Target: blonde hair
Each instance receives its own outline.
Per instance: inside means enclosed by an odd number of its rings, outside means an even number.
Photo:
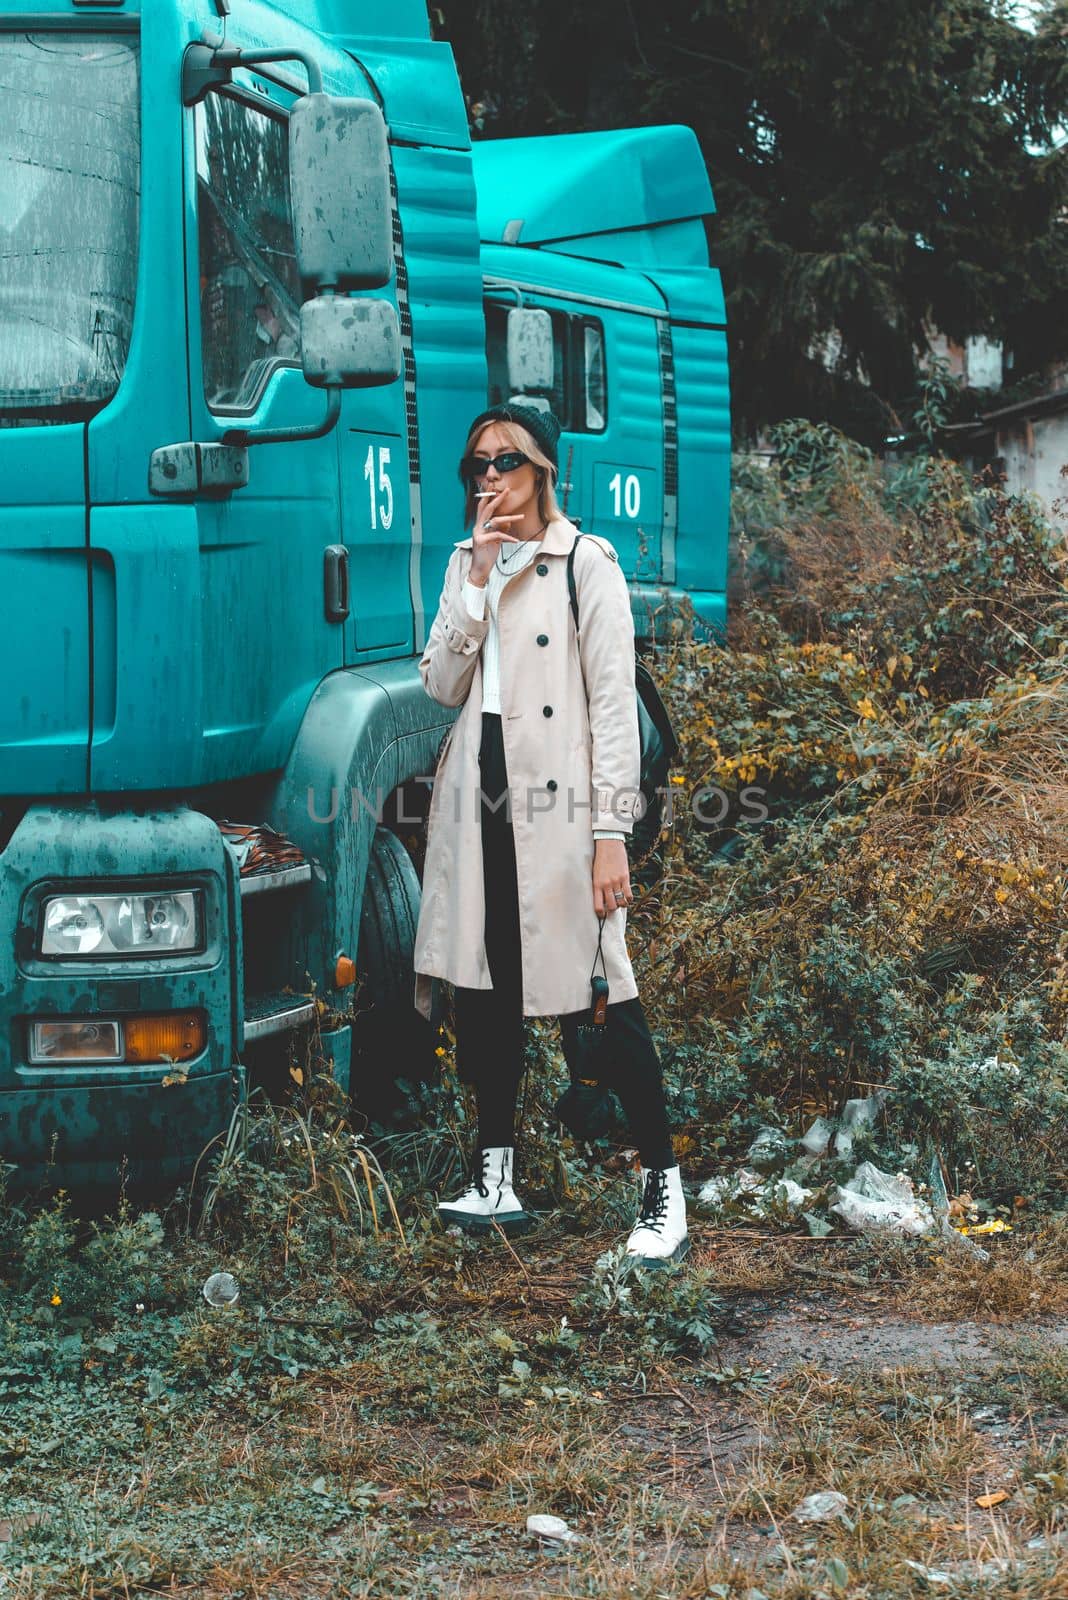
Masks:
[[[479,437],[491,427],[498,428],[512,447],[527,456],[535,468],[538,479],[537,499],[539,516],[545,524],[564,516],[554,492],[557,469],[528,430],[520,424],[508,421],[492,419],[481,423],[469,433],[463,452],[465,457],[473,453]],[[464,527],[473,526],[479,502],[475,498],[475,479],[466,481],[464,515]]]

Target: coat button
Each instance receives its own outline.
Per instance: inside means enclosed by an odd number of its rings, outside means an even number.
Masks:
[[[549,641],[548,636],[544,634],[538,634],[536,643],[540,646],[546,646]]]
[[[546,575],[549,571],[547,564],[542,562],[537,565],[536,572],[540,575]]]
[[[553,714],[553,709],[550,705],[543,706],[543,715],[546,717],[551,717]]]
[[[546,786],[547,790],[555,792],[558,786],[556,779],[548,779]]]

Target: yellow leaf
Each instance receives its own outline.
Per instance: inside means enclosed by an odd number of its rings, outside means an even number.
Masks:
[[[925,698],[929,698],[929,694],[927,688],[924,684],[918,684],[918,693]]]
[[[291,1076],[298,1086],[302,1086],[304,1081],[303,1069],[298,1066],[291,1066],[289,1070]]]
[[[1000,1490],[977,1497],[975,1503],[979,1508],[989,1509],[1009,1499],[1009,1491]]]

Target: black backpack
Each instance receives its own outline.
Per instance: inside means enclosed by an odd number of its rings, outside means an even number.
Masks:
[[[648,668],[635,651],[635,679],[640,741],[640,769],[639,786],[646,802],[643,818],[636,818],[634,832],[627,839],[632,851],[640,857],[647,853],[659,837],[663,802],[656,791],[665,785],[670,768],[678,753],[679,747],[670,717]],[[574,574],[574,556],[578,541],[584,534],[578,533],[568,557],[567,566],[568,590],[577,633],[579,628],[577,596]]]

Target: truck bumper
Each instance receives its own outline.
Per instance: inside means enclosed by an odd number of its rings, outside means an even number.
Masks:
[[[97,1186],[116,1187],[118,1183],[174,1183],[189,1178],[214,1129],[225,1131],[245,1094],[244,1068],[236,1064],[232,1069],[207,1073],[165,1086],[158,1081],[123,1085],[107,1084],[8,1090],[0,1094],[0,1160],[15,1165],[8,1182],[17,1190],[57,1181],[70,1188]]]
[[[629,585],[636,638],[653,643],[666,643],[677,637],[682,619],[692,618],[694,639],[723,643],[726,637],[727,623],[726,594],[722,591],[688,590],[666,586],[657,586],[631,581]]]
[[[244,1069],[233,1066],[241,1047],[240,910],[237,866],[214,821],[184,805],[141,808],[91,801],[32,805],[15,829],[0,859],[0,1159],[16,1168],[9,1181],[18,1189],[43,1182],[69,1187],[146,1181],[175,1182],[189,1176],[202,1150],[225,1129],[244,1090]],[[45,958],[39,946],[43,909],[49,894],[134,892],[192,888],[201,898],[197,949],[173,955]],[[89,1062],[45,1063],[31,1059],[29,1031],[34,1020],[103,1017],[120,1021],[194,1010],[204,1023],[204,1048],[181,1065]]]

